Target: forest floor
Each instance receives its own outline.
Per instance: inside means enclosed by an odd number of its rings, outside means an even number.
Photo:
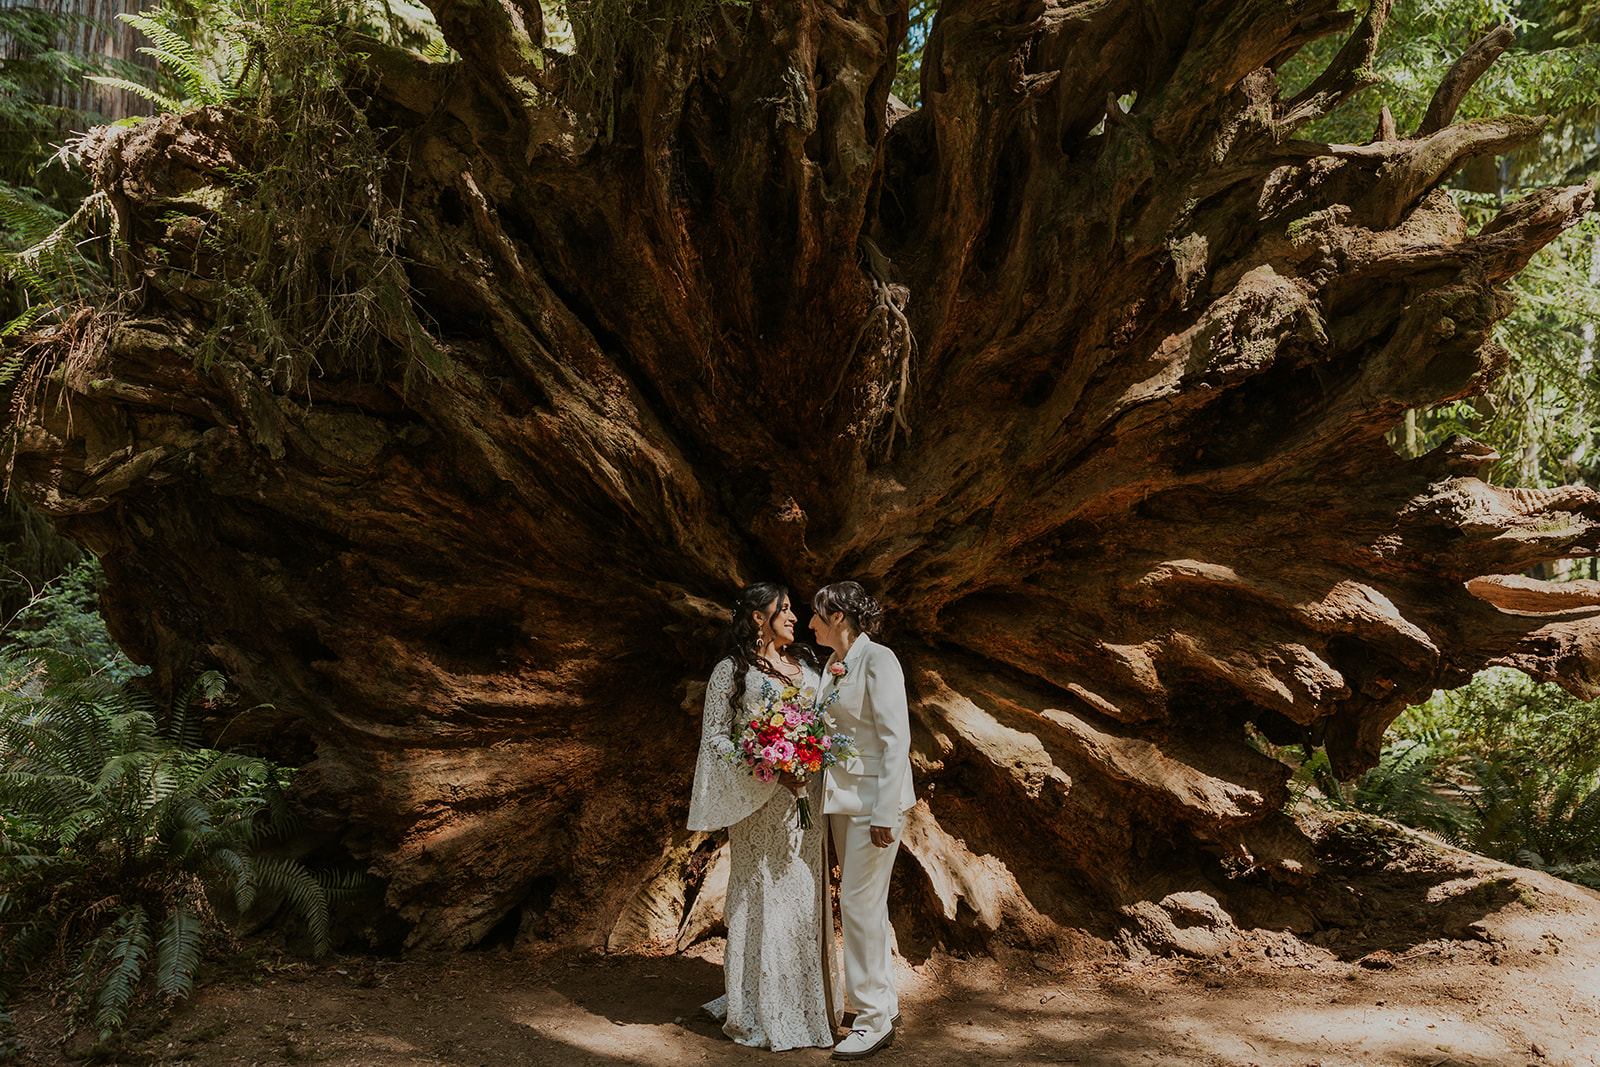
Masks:
[[[1430,847],[1376,869],[1338,876],[1363,902],[1360,920],[1302,937],[1268,930],[1242,934],[1220,958],[1065,958],[1013,950],[976,958],[936,953],[919,963],[897,959],[904,1022],[895,1045],[874,1058],[875,1067],[939,1067],[994,1063],[1057,1063],[1112,1067],[1345,1067],[1351,1065],[1550,1067],[1600,1066],[1600,893],[1450,849]],[[685,954],[519,949],[393,959],[346,955],[307,962],[257,940],[230,963],[214,964],[190,1001],[104,1062],[233,1067],[320,1063],[334,1067],[573,1067],[584,1064],[805,1066],[829,1062],[826,1049],[768,1053],[735,1046],[696,1009],[721,992],[721,941],[711,939]],[[63,1019],[46,992],[36,991],[13,1006],[18,1030],[10,1062],[35,1067],[81,1062],[87,1039],[61,1042]]]

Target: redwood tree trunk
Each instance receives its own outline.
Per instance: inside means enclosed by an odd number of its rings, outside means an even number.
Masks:
[[[156,62],[138,50],[152,46],[144,34],[116,16],[141,12],[146,6],[139,0],[0,0],[0,8],[34,8],[78,20],[64,30],[53,46],[74,56],[108,59],[154,71]],[[148,116],[154,113],[154,104],[136,93],[93,83],[81,75],[57,85],[47,103],[70,113],[91,113],[109,121],[131,116]],[[0,40],[0,49],[7,59],[18,58],[16,41]],[[75,117],[61,121],[64,134],[83,119]]]
[[[247,262],[311,263],[328,287],[349,264],[350,232],[305,227],[248,244],[226,220],[269,154],[270,124],[213,109],[106,134],[94,154],[98,184],[117,204],[139,305],[82,318],[57,337],[15,454],[16,484],[105,560],[115,634],[165,679],[214,663],[256,702],[228,731],[305,762],[299,791],[382,876],[417,945],[467,946],[514,920],[524,935],[609,943],[675,931],[684,903],[678,874],[702,840],[681,833],[712,637],[739,583],[777,577],[805,595],[826,578],[860,578],[891,609],[888,635],[913,686],[918,795],[896,888],[902,941],[1005,936],[1048,947],[1080,929],[1137,947],[1202,951],[1257,915],[1242,869],[1302,882],[1316,873],[1308,844],[1283,813],[1288,770],[1251,739],[1323,745],[1342,776],[1374,764],[1383,731],[1404,706],[1489,664],[1510,664],[1589,696],[1600,693],[1596,582],[1549,587],[1514,576],[1535,563],[1600,549],[1600,498],[1588,490],[1504,491],[1479,481],[1488,450],[1460,438],[1417,460],[1398,457],[1384,438],[1408,410],[1479,393],[1505,364],[1490,330],[1508,308],[1503,282],[1593,203],[1589,186],[1532,193],[1474,235],[1441,184],[1469,159],[1527,143],[1542,123],[1517,117],[1449,124],[1475,70],[1448,78],[1423,130],[1352,146],[1306,142],[1295,131],[1364,85],[1388,2],[1354,25],[1333,0],[1047,3],[946,1],[927,45],[921,110],[890,109],[889,86],[906,11],[846,0],[757,1],[623,42],[615,81],[595,86],[564,57],[530,48],[538,9],[429,0],[461,62],[435,65],[369,45],[360,101],[387,161],[381,203],[358,229],[374,263],[391,234],[409,305],[431,342],[391,317],[377,324],[384,368],[373,383],[338,349],[303,350],[300,374],[231,312]],[[1349,41],[1317,82],[1290,96],[1273,71],[1302,45],[1333,32]],[[452,371],[404,384],[405,364],[433,343]],[[343,314],[333,287],[311,293],[312,318]]]

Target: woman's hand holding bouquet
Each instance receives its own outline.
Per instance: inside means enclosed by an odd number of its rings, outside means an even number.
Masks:
[[[743,764],[759,781],[767,782],[786,772],[803,783],[811,776],[853,754],[853,738],[830,732],[833,724],[825,712],[837,696],[835,691],[819,703],[815,689],[778,685],[767,679],[758,695],[746,702],[746,714],[734,724],[731,747],[723,757]],[[814,825],[806,796],[796,797],[802,828],[809,829]]]

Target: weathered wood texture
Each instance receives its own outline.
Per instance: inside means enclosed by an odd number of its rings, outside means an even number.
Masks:
[[[1307,143],[1295,131],[1366,83],[1387,2],[1353,29],[1332,0],[946,2],[928,43],[922,109],[890,117],[887,91],[905,11],[852,0],[762,1],[711,20],[703,48],[642,42],[625,52],[614,114],[586,112],[561,58],[528,49],[529,10],[431,0],[461,63],[441,67],[374,49],[366,111],[392,160],[385,191],[413,301],[455,364],[453,376],[409,390],[331,372],[287,389],[244,333],[206,370],[195,354],[218,310],[196,234],[215,224],[209,196],[253,156],[248,124],[209,110],[106,136],[97,153],[98,183],[119,203],[142,301],[80,327],[17,448],[15,483],[106,560],[115,633],[165,678],[215,663],[252,698],[273,704],[235,722],[233,733],[308,758],[299,791],[382,875],[416,945],[465,946],[514,921],[525,935],[603,942],[674,932],[696,846],[681,826],[717,604],[744,580],[778,576],[806,593],[827,577],[859,577],[885,601],[914,693],[919,792],[895,893],[903,942],[1007,936],[1046,945],[1080,930],[1149,948],[1206,951],[1270,902],[1240,870],[1311,879],[1311,850],[1284,814],[1287,771],[1249,738],[1322,743],[1343,775],[1373,764],[1384,730],[1405,705],[1488,664],[1511,664],[1590,696],[1600,691],[1595,606],[1523,583],[1468,584],[1600,548],[1600,497],[1585,489],[1515,492],[1480,482],[1486,450],[1459,439],[1420,459],[1400,459],[1383,438],[1407,410],[1477,393],[1504,367],[1490,330],[1508,308],[1502,284],[1593,203],[1589,187],[1537,191],[1473,234],[1441,185],[1468,159],[1528,142],[1542,123],[1517,117],[1459,123],[1357,146]],[[1274,66],[1315,37],[1349,31],[1349,43],[1317,82],[1289,97]]]

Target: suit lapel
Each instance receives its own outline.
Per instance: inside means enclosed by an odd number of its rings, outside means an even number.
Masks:
[[[835,663],[842,662],[836,650],[830,655],[823,668],[823,678],[819,693],[819,699],[824,699],[837,688],[837,679],[831,669]],[[861,637],[858,637],[846,654],[842,661],[846,664],[847,671],[854,668],[850,657],[856,654],[857,650],[861,645]]]
[[[871,643],[871,638],[863,634],[858,636],[847,653],[845,660],[848,672],[854,672],[864,658],[868,647]]]
[[[855,673],[865,656],[870,639],[866,634],[857,636],[842,661],[846,668],[846,677]],[[830,688],[823,692],[823,696],[837,688],[839,679],[832,673],[831,668],[835,662],[841,662],[836,654],[831,657],[825,671],[827,676],[826,683]]]

